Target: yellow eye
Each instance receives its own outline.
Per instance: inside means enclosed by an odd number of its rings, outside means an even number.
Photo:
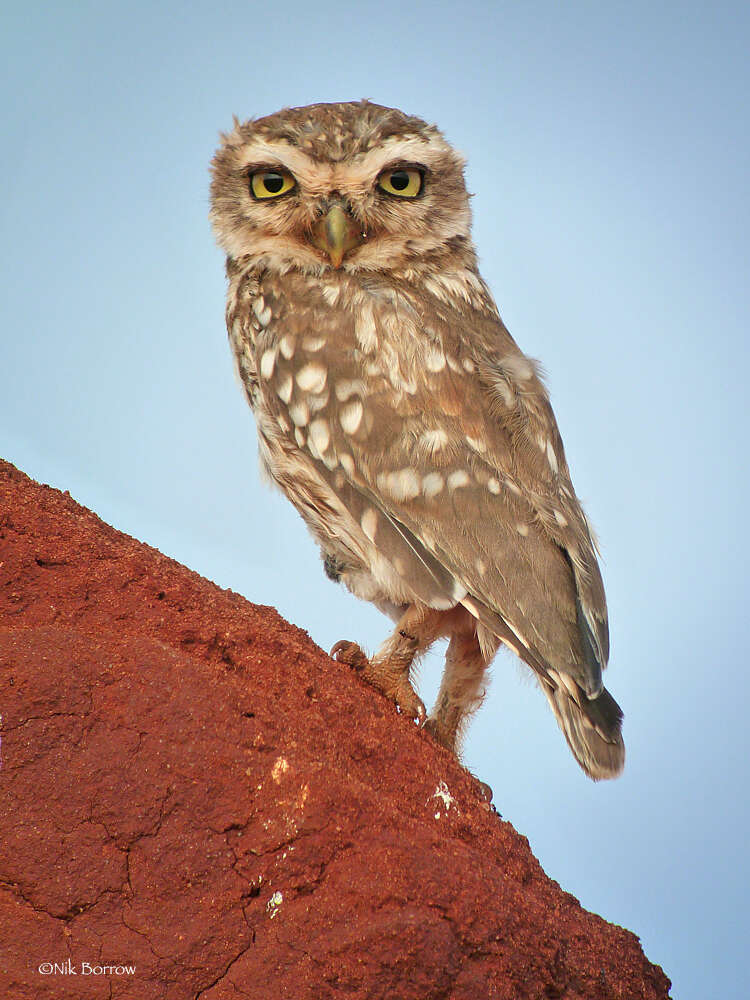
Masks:
[[[257,199],[269,199],[281,196],[295,187],[296,182],[293,176],[285,170],[269,170],[256,171],[250,175],[250,187],[252,195]]]
[[[378,178],[378,187],[389,194],[404,198],[414,198],[420,193],[423,183],[423,172],[413,168],[398,168],[385,170]]]

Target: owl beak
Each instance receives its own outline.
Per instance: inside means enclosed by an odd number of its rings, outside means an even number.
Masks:
[[[348,251],[362,244],[367,235],[362,231],[362,227],[341,204],[335,203],[328,211],[312,228],[311,241],[314,246],[327,254],[334,268],[339,269],[342,265],[343,258]]]

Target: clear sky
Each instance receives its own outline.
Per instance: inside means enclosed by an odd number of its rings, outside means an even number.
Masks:
[[[470,731],[465,760],[493,788],[499,811],[526,835],[547,872],[590,908],[640,934],[647,956],[664,967],[680,1000],[746,995],[749,806],[747,676],[748,346],[749,7],[741,3],[572,2],[347,4],[160,2],[44,4],[6,0],[0,15],[3,197],[0,201],[0,453],[34,477],[65,490],[110,522],[256,602],[274,605],[326,649],[343,636],[376,648],[390,624],[325,579],[313,544],[290,504],[259,483],[252,418],[234,382],[224,327],[224,264],[207,225],[208,166],[220,128],[291,105],[367,97],[434,121],[467,156],[481,268],[518,343],[544,364],[576,485],[601,538],[612,625],[612,659],[606,682],[624,708],[628,762],[621,780],[594,785],[577,768],[539,691],[507,655],[497,660],[489,699]],[[437,689],[438,661],[429,658],[421,671],[427,700]]]

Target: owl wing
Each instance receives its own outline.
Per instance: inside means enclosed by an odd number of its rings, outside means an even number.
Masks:
[[[604,591],[589,529],[571,485],[555,421],[538,377],[529,363],[530,379],[521,393],[512,368],[521,366],[520,355],[511,361],[477,360],[475,372],[456,371],[448,366],[431,374],[429,391],[416,393],[396,404],[387,389],[371,395],[363,405],[372,415],[372,426],[360,448],[354,449],[355,472],[347,480],[362,499],[348,502],[351,510],[367,503],[365,525],[381,553],[388,555],[389,543],[384,534],[397,532],[413,554],[410,560],[393,550],[400,574],[418,586],[427,603],[439,607],[459,599],[480,620],[544,676],[547,667],[570,676],[591,698],[600,692],[608,654],[608,629]],[[352,445],[334,429],[334,449]],[[506,390],[514,385],[512,401]]]
[[[521,353],[500,320],[487,311],[452,310],[440,302],[428,312],[403,302],[401,311],[388,304],[352,315],[349,330],[337,310],[335,337],[328,337],[319,317],[300,307],[284,316],[284,338],[265,328],[256,342],[256,366],[268,395],[268,428],[259,420],[260,437],[278,452],[268,466],[324,545],[341,543],[369,568],[395,603],[408,601],[411,593],[432,607],[451,607],[461,602],[544,678],[549,669],[577,683],[590,698],[602,691],[601,673],[608,657],[608,630],[604,591],[589,528],[572,486],[556,422],[535,365]],[[282,299],[270,293],[267,308],[274,317],[284,309]],[[294,453],[297,447],[315,469],[309,473]],[[329,491],[319,491],[313,480],[324,479]],[[278,449],[287,449],[283,463]]]
[[[437,373],[436,395],[441,423],[455,452],[446,480],[448,506],[460,529],[449,547],[461,550],[461,578],[470,594],[465,604],[494,631],[493,622],[498,613],[520,641],[519,653],[539,672],[540,661],[573,678],[591,698],[602,691],[601,671],[607,666],[609,643],[606,601],[592,533],[573,487],[557,424],[536,364],[522,354],[497,315],[488,312],[451,315],[441,309],[432,325],[439,332],[447,362]],[[490,566],[482,552],[491,553]]]

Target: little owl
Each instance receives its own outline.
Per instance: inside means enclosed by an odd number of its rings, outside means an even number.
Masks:
[[[321,548],[326,573],[359,597],[373,602],[397,622],[394,632],[373,658],[349,640],[336,643],[332,653],[424,725],[441,744],[455,752],[466,722],[484,698],[487,670],[501,643],[513,651],[534,673],[577,762],[594,780],[618,775],[624,763],[620,708],[601,683],[609,646],[606,602],[591,530],[573,488],[558,428],[538,368],[520,351],[503,324],[489,290],[478,271],[462,159],[435,127],[399,111],[362,101],[289,109],[233,127],[213,160],[211,215],[218,241],[227,255],[228,293],[226,320],[239,377],[256,418],[261,465],[299,511]],[[449,637],[440,694],[429,718],[409,679],[413,663],[437,638]]]

